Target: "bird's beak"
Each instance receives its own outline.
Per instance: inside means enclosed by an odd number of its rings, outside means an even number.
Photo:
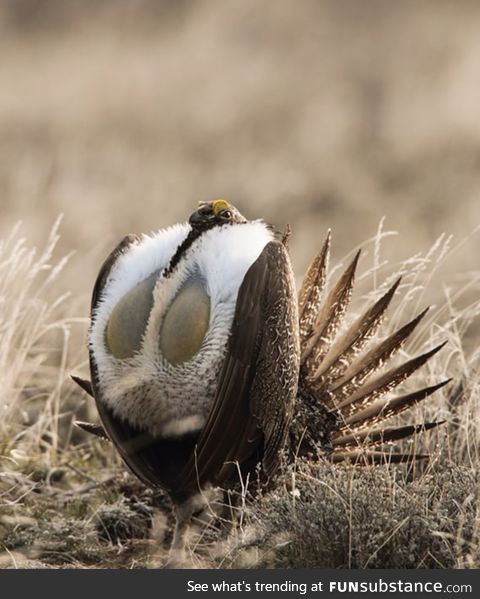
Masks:
[[[215,216],[212,210],[210,210],[204,207],[202,207],[192,213],[189,219],[189,223],[193,226],[203,225],[206,224],[211,223]]]

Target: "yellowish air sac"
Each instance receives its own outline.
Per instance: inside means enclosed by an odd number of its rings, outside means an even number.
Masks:
[[[153,302],[152,292],[159,274],[155,272],[123,296],[113,310],[106,327],[105,338],[107,347],[113,356],[119,359],[131,358],[141,347],[142,340],[148,321]]]
[[[159,344],[161,352],[165,359],[173,365],[181,364],[190,360],[199,350],[209,327],[210,313],[210,299],[200,278],[191,278],[181,289],[170,306],[161,326]]]

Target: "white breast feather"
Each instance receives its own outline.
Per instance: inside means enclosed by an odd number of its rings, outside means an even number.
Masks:
[[[126,254],[121,256],[113,267],[96,310],[90,332],[89,342],[97,364],[102,398],[119,416],[142,428],[147,428],[154,434],[173,436],[203,426],[216,386],[216,380],[223,359],[234,312],[239,287],[249,267],[256,260],[267,243],[273,239],[273,234],[264,223],[257,221],[251,223],[216,227],[204,233],[194,242],[168,279],[160,278],[154,290],[154,302],[140,352],[131,359],[118,360],[109,353],[105,345],[105,329],[112,310],[123,295],[154,272],[167,266],[180,243],[186,238],[191,227],[187,224],[176,225],[151,236],[144,236],[138,245],[131,246]],[[204,341],[198,353],[186,364],[171,366],[159,353],[158,338],[163,316],[185,279],[195,272],[204,278],[210,299],[210,325]]]

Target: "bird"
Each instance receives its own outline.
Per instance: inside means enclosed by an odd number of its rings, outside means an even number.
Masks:
[[[126,235],[102,264],[93,288],[88,339],[90,379],[73,376],[74,381],[95,400],[101,423],[76,422],[86,431],[111,441],[129,469],[149,487],[168,493],[174,507],[175,527],[170,552],[171,564],[185,560],[186,536],[193,514],[204,505],[204,491],[210,487],[232,490],[249,479],[252,489],[271,489],[280,474],[296,459],[329,459],[336,463],[346,461],[361,465],[411,462],[427,455],[392,451],[391,446],[396,441],[440,425],[440,421],[401,426],[383,426],[384,421],[419,403],[447,384],[449,380],[392,398],[391,392],[442,349],[444,343],[385,372],[385,366],[426,316],[427,309],[380,342],[375,337],[400,283],[400,278],[350,325],[345,327],[360,251],[332,286],[327,290],[331,233],[308,269],[298,293],[288,249],[289,228],[282,236],[263,220],[247,220],[231,202],[221,199],[200,203],[186,222],[165,228],[152,235]]]

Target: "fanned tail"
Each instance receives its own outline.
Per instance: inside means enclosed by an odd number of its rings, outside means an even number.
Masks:
[[[395,353],[399,350],[414,331],[427,312],[428,307],[414,319],[395,332],[377,346],[375,346],[363,356],[348,367],[341,377],[335,381],[333,390],[338,398],[344,398],[349,396],[362,385],[371,374],[378,370],[392,358]]]
[[[311,334],[317,318],[323,292],[325,287],[329,260],[331,233],[328,231],[327,237],[319,254],[314,260],[307,271],[299,295],[299,325],[300,337],[302,345]]]
[[[327,295],[325,291],[331,237],[329,233],[321,251],[308,270],[299,295],[302,364],[296,413],[292,427],[291,442],[296,444],[295,451],[296,455],[309,455],[321,449],[335,462],[347,460],[360,464],[404,463],[429,457],[423,454],[398,453],[393,446],[399,440],[437,428],[443,421],[411,425],[382,427],[383,422],[413,407],[447,384],[449,380],[394,398],[387,395],[425,364],[443,347],[445,343],[383,372],[383,368],[402,347],[426,315],[428,308],[379,343],[374,343],[374,338],[384,319],[387,310],[401,282],[400,278],[337,338],[337,334],[351,300],[359,251]]]
[[[350,415],[356,411],[359,406],[365,406],[395,388],[422,366],[441,349],[445,346],[445,342],[428,352],[406,362],[397,367],[392,369],[371,381],[366,383],[358,388],[352,388],[352,393],[345,399],[336,405],[337,409]],[[338,397],[340,398],[344,396],[343,386],[338,388],[334,388],[332,392],[336,395],[339,390]]]
[[[450,382],[453,379],[448,379],[438,384],[424,388],[412,393],[375,402],[363,409],[359,409],[350,416],[344,419],[343,425],[341,425],[341,429],[348,427],[358,430],[367,426],[373,425],[397,415],[414,406]]]
[[[352,360],[356,357],[367,343],[372,339],[381,323],[392,298],[400,283],[401,279],[400,277],[385,294],[355,322],[339,340],[334,343],[317,369],[313,374],[312,383],[315,387],[320,387],[339,379],[344,374]]]
[[[355,273],[360,254],[360,249],[352,261],[337,282],[329,294],[324,304],[317,310],[316,319],[312,329],[309,335],[301,345],[301,362],[302,366],[312,373],[316,371],[320,365],[333,341],[340,325],[343,317],[349,305],[352,293]]]

